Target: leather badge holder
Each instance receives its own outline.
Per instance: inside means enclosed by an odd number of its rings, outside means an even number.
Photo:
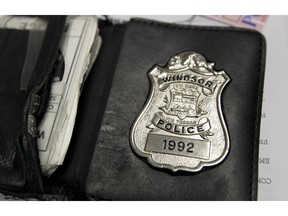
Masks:
[[[35,68],[29,80],[20,79],[27,52],[26,44],[30,37],[28,31],[0,30],[0,44],[1,48],[0,69],[7,71],[0,74],[0,122],[0,193],[39,199],[98,200],[257,200],[258,148],[265,62],[265,40],[259,32],[235,28],[201,27],[170,24],[144,20],[132,20],[126,23],[113,24],[106,21],[99,21],[100,34],[103,41],[100,52],[81,93],[73,135],[63,164],[49,177],[43,177],[40,168],[35,130],[45,112],[53,76],[52,72],[65,22],[65,17],[44,17],[48,24]],[[137,128],[137,122],[142,122],[142,128]],[[133,137],[139,138],[141,142],[134,142]],[[190,139],[194,139],[192,151]],[[197,163],[205,164],[201,168]],[[156,105],[151,106],[152,99]],[[219,159],[210,160],[214,156]]]
[[[258,152],[259,131],[265,62],[265,40],[261,34],[254,31],[235,28],[197,27],[175,25],[141,20],[132,20],[127,24],[119,55],[111,89],[89,171],[86,187],[86,193],[90,194],[96,200],[230,200],[257,200]],[[203,54],[208,62],[215,62],[214,69],[218,71],[224,70],[231,79],[222,92],[221,105],[223,115],[229,136],[230,145],[228,153],[224,160],[213,166],[204,167],[198,172],[179,171],[175,172],[150,165],[145,157],[137,155],[131,147],[130,139],[132,126],[148,99],[149,91],[151,87],[147,74],[155,64],[165,67],[172,56],[185,51],[193,51]],[[108,64],[110,59],[100,59]],[[105,73],[106,71],[100,69],[97,73]]]

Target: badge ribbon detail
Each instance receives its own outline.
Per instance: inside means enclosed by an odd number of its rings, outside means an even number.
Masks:
[[[195,172],[199,171],[205,166],[212,166],[221,162],[227,154],[229,149],[229,140],[228,133],[221,109],[221,94],[225,86],[230,80],[225,71],[214,71],[214,63],[208,63],[203,55],[192,51],[185,51],[171,58],[166,67],[154,66],[149,73],[149,77],[152,85],[150,92],[149,98],[142,111],[134,123],[131,132],[131,145],[135,152],[141,156],[147,157],[149,162],[156,167],[167,168],[174,171],[181,170]]]

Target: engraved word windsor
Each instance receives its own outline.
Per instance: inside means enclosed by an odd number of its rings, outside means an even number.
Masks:
[[[148,100],[139,116],[134,123],[131,133],[131,145],[135,152],[141,156],[148,158],[149,163],[157,167],[170,169],[174,171],[181,170],[195,172],[199,171],[205,166],[210,166],[218,164],[224,159],[228,152],[229,148],[229,139],[221,108],[221,94],[225,86],[230,80],[225,71],[216,71],[213,69],[214,63],[208,63],[203,55],[192,51],[187,51],[179,54],[171,58],[165,67],[155,66],[149,72],[149,76],[152,86]]]

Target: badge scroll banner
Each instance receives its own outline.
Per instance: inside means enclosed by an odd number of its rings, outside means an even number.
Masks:
[[[184,124],[179,124],[173,123],[169,121],[162,117],[161,118],[157,112],[152,119],[152,124],[159,128],[168,132],[169,132],[182,135],[196,135],[200,134],[207,132],[211,129],[211,126],[209,121],[206,117],[205,122],[198,124],[194,125]]]

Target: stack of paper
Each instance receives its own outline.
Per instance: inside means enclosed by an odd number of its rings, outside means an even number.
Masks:
[[[101,44],[101,39],[98,33],[97,17],[75,16],[77,17],[68,17],[66,27],[60,45],[60,54],[58,59],[58,63],[51,89],[51,94],[47,110],[38,128],[38,144],[41,166],[43,174],[49,176],[63,163],[71,138],[76,116],[81,87],[91,68],[91,67],[95,60]]]

